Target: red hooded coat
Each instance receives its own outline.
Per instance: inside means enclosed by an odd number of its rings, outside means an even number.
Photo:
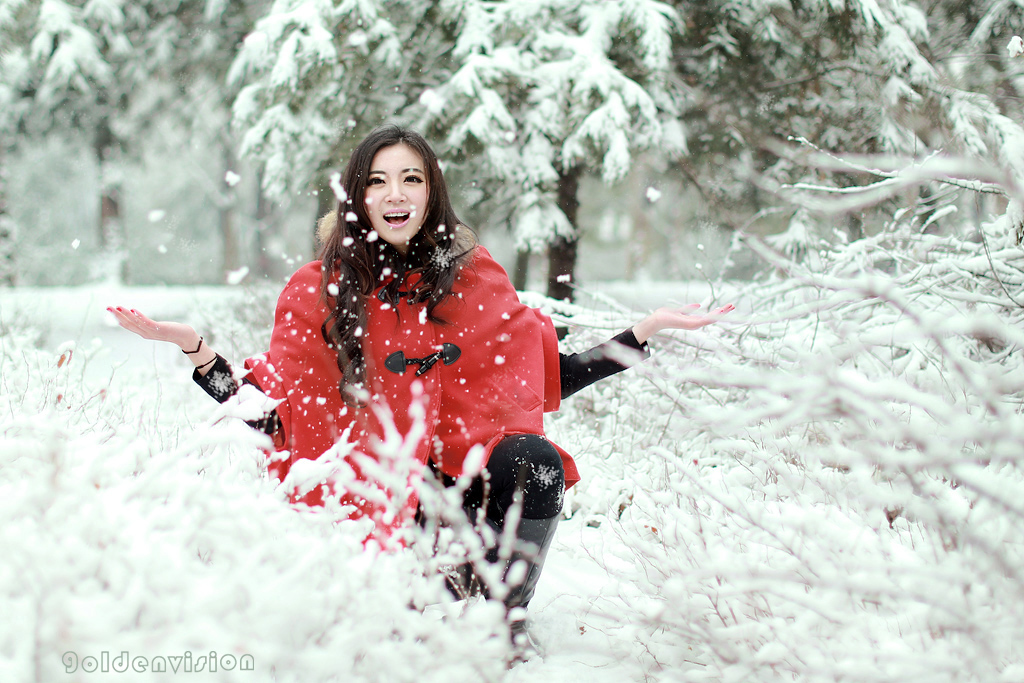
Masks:
[[[448,476],[461,476],[466,457],[475,444],[484,447],[483,464],[504,434],[528,433],[543,435],[543,412],[557,410],[560,402],[560,363],[555,330],[549,317],[520,303],[506,273],[482,246],[476,248],[470,263],[460,271],[451,295],[435,310],[447,324],[434,324],[426,318],[426,303],[412,304],[403,297],[396,308],[378,297],[379,290],[366,300],[367,329],[362,337],[370,404],[361,410],[346,406],[339,393],[340,372],[335,352],[326,345],[320,328],[329,314],[320,294],[321,262],[311,262],[295,273],[279,298],[269,352],[246,361],[251,377],[267,395],[282,402],[276,408],[281,424],[274,443],[280,452],[272,462],[271,471],[283,481],[298,460],[315,460],[338,444],[347,467],[313,488],[293,486],[292,499],[312,505],[321,504],[325,492],[339,494],[342,503],[354,506],[354,514],[369,516],[377,526],[374,535],[382,541],[414,515],[417,500],[409,485],[429,458]],[[572,458],[561,448],[567,488],[580,479]],[[388,478],[396,471],[403,479]]]

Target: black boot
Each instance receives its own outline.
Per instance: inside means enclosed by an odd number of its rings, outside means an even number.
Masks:
[[[443,567],[441,571],[445,578],[445,587],[455,600],[465,600],[478,596],[483,592],[481,584],[475,573],[472,563],[465,562],[458,565],[450,565]]]
[[[542,571],[548,550],[554,537],[560,514],[546,519],[521,519],[516,530],[515,545],[506,560],[502,579],[507,589],[503,601],[508,612],[508,619],[513,648],[513,662],[524,661],[539,650],[530,638],[526,628],[525,610],[533,596]],[[503,554],[499,548],[493,548],[488,554],[488,561],[497,562]],[[510,574],[516,577],[514,581],[509,580]]]

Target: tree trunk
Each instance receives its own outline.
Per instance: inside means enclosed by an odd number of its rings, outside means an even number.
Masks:
[[[0,286],[13,286],[15,282],[15,243],[16,235],[14,223],[7,211],[7,184],[8,172],[6,162],[6,149],[0,144]]]
[[[123,230],[120,209],[119,187],[113,186],[106,186],[102,189],[100,219],[100,245],[106,261],[103,274],[106,278],[122,284],[127,284],[129,280],[128,266],[123,237]],[[101,169],[100,176],[107,175]]]
[[[129,280],[128,266],[120,206],[120,181],[112,176],[109,170],[111,154],[117,144],[116,140],[106,121],[98,125],[94,146],[101,186],[99,233],[99,243],[102,255],[101,271],[98,275],[110,281],[127,284]]]
[[[266,250],[267,235],[273,232],[272,218],[273,214],[271,204],[265,195],[263,187],[264,168],[262,165],[257,172],[256,204],[255,217],[257,222],[254,238],[254,245],[256,252],[256,259],[260,276],[264,278],[270,277],[272,269],[270,257]]]
[[[118,228],[120,217],[119,193],[117,187],[106,187],[102,189],[100,219],[100,245],[105,249],[115,249],[120,247],[120,232]]]
[[[512,281],[513,287],[518,291],[523,291],[527,288],[530,253],[529,249],[519,249],[516,253],[516,259]]]
[[[574,282],[578,251],[578,229],[577,220],[579,205],[578,195],[579,181],[582,171],[579,166],[561,172],[558,185],[558,205],[572,227],[574,233],[569,237],[558,236],[548,247],[548,271],[547,296],[555,299],[572,301],[574,296]]]
[[[239,250],[239,241],[235,223],[235,191],[233,185],[227,181],[227,173],[233,164],[233,155],[228,145],[222,145],[223,171],[224,169],[221,191],[221,200],[218,207],[219,225],[222,241],[222,268],[225,275],[240,268],[241,262]]]
[[[650,202],[646,194],[646,185],[641,169],[645,166],[640,163],[635,163],[630,170],[629,177],[630,192],[629,213],[630,226],[631,232],[624,250],[627,256],[624,277],[628,282],[634,280],[643,265],[649,262],[653,239],[652,228],[648,219],[650,209]]]

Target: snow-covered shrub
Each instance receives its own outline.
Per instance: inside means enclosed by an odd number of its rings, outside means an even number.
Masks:
[[[240,366],[243,358],[262,352],[268,348],[273,325],[276,302],[285,284],[283,281],[275,285],[262,283],[230,289],[230,293],[195,302],[195,327],[202,330],[214,348]]]
[[[502,633],[503,611],[493,604],[475,603],[456,618],[442,620],[446,610],[416,607],[442,600],[440,577],[426,572],[416,552],[364,553],[360,535],[350,533],[326,511],[295,511],[262,471],[266,439],[232,418],[244,408],[186,399],[176,393],[196,390],[184,382],[157,384],[155,376],[94,386],[85,380],[84,367],[94,350],[67,344],[54,352],[37,350],[20,334],[0,336],[0,521],[0,681],[114,680],[122,663],[130,663],[124,680],[163,680],[174,673],[190,673],[189,680],[244,681],[410,681],[499,680],[503,674],[508,633]],[[181,405],[196,427],[182,430]]]
[[[1024,678],[1024,624],[1015,614],[1024,597],[1024,420],[1020,415],[1024,386],[1024,252],[1015,243],[1014,228],[1006,217],[984,226],[972,239],[939,238],[900,226],[826,253],[813,271],[752,242],[784,277],[752,284],[740,293],[735,321],[660,342],[653,360],[598,387],[554,420],[552,431],[563,443],[576,442],[588,471],[573,500],[593,525],[613,525],[620,541],[600,548],[602,562],[618,579],[618,589],[606,594],[586,620],[591,627],[620,631],[616,644],[641,662],[652,680],[953,681],[1009,681]]]

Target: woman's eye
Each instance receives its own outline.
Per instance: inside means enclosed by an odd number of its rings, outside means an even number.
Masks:
[[[407,177],[406,182],[418,183],[422,183],[423,179],[417,176],[411,176]]]
[[[383,180],[379,177],[376,177],[368,179],[367,184],[368,185],[374,185],[383,184]]]

